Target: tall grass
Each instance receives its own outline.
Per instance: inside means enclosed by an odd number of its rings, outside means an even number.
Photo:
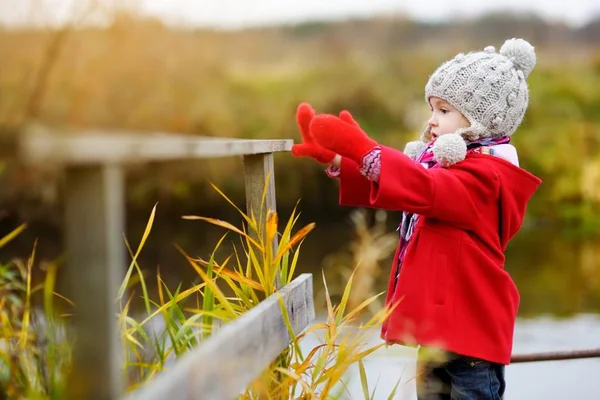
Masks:
[[[0,266],[0,399],[62,399],[64,379],[70,359],[70,348],[65,340],[64,319],[69,315],[61,315],[55,312],[54,299],[57,295],[70,304],[68,300],[54,292],[57,263],[48,264],[43,282],[32,286],[32,271],[35,260],[35,243],[31,255],[25,263],[18,261]],[[26,228],[22,225],[0,240],[0,249]],[[39,293],[43,298],[43,312],[38,312],[32,305],[32,297]]]
[[[135,251],[126,240],[131,262],[119,292],[119,322],[124,354],[123,372],[126,376],[127,390],[131,391],[151,382],[154,377],[208,337],[217,334],[220,327],[236,319],[294,279],[303,241],[316,226],[312,223],[297,229],[298,214],[295,208],[279,233],[279,215],[267,209],[264,220],[244,213],[218,188],[214,187],[224,200],[237,209],[242,221],[240,225],[209,217],[186,215],[183,219],[206,223],[224,230],[224,234],[207,257],[191,256],[184,248],[177,248],[198,276],[190,286],[168,287],[158,271],[152,279],[156,280],[156,293],[149,293],[149,275],[138,265],[137,258],[152,230],[156,207],[151,212],[146,229]],[[358,318],[381,294],[373,294],[359,303],[349,306],[356,278],[353,273],[349,276],[338,305],[333,304],[324,275],[326,314],[298,336],[293,333],[288,314],[283,315],[292,339],[288,348],[278,356],[241,395],[240,399],[324,399],[339,398],[347,391],[346,380],[352,367],[358,367],[365,397],[369,399],[369,389],[362,360],[384,344],[368,345],[374,329],[385,319],[386,310],[382,308],[368,319]],[[47,270],[45,282],[35,287],[30,286],[35,249],[26,266],[18,263],[2,267],[2,292],[10,292],[12,296],[2,296],[0,314],[2,329],[0,340],[0,387],[5,398],[25,397],[44,399],[60,399],[70,361],[70,348],[64,337],[65,316],[59,316],[53,306],[56,263]],[[29,300],[34,291],[44,291],[44,313],[35,313]],[[38,314],[44,317],[43,330],[33,322]],[[140,301],[142,311],[134,311],[133,303]],[[310,334],[316,341],[305,341]]]
[[[371,224],[370,212],[365,209],[355,209],[350,214],[350,219],[354,228],[353,237],[347,249],[342,249],[326,256],[322,264],[327,273],[328,279],[333,280],[337,283],[347,282],[351,275],[355,276],[353,287],[348,299],[348,307],[354,308],[367,298],[375,294],[377,288],[382,286],[377,282],[387,278],[387,274],[382,275],[382,271],[386,271],[387,264],[382,267],[382,262],[388,263],[390,258],[394,253],[398,243],[398,236],[396,232],[390,232],[387,224],[388,214],[384,210],[372,210],[374,223]],[[384,306],[382,299],[377,299],[369,304],[368,311],[373,315]],[[333,294],[342,293],[344,288],[334,284],[329,291]]]

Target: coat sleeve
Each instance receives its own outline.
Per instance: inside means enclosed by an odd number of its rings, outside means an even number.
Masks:
[[[406,211],[429,217],[436,218],[465,228],[469,228],[478,222],[482,212],[488,208],[490,201],[498,197],[498,180],[493,169],[485,159],[468,159],[449,168],[441,168],[425,169],[398,150],[382,146],[380,179],[378,184],[370,182],[370,193],[369,202],[372,207],[398,211]]]
[[[359,172],[358,164],[352,160],[346,157],[342,157],[339,180],[340,180],[339,195],[339,204],[345,206],[368,207],[372,208],[373,207],[370,203],[371,183],[366,177]]]

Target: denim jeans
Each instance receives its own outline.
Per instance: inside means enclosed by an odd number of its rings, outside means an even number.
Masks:
[[[423,354],[423,349],[419,349],[419,355],[417,363],[417,400],[502,400],[505,389],[504,365],[498,364],[475,358],[451,353],[445,353],[444,360],[433,360],[427,355]]]

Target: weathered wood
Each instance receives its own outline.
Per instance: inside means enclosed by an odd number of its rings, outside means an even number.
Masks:
[[[99,400],[116,399],[123,393],[122,362],[119,356],[122,352],[117,331],[115,299],[119,285],[123,278],[125,257],[123,237],[124,227],[124,186],[121,168],[113,165],[69,167],[66,171],[65,200],[65,241],[67,251],[66,278],[66,294],[75,302],[74,331],[75,335],[73,363],[67,386],[69,399],[80,399]]]
[[[275,178],[274,173],[274,162],[272,152],[266,154],[244,155],[245,181],[246,207],[248,215],[253,215],[261,225],[261,230],[260,234],[264,239],[265,235],[265,225],[268,211],[276,212]],[[275,253],[278,246],[278,239],[276,235],[272,244]],[[265,185],[267,185],[264,203],[262,203],[263,194],[265,191]],[[277,275],[276,287],[280,288],[279,278]],[[251,232],[254,236],[257,232]]]
[[[244,155],[246,182],[247,206],[264,225],[268,209],[276,212],[273,158],[273,152],[290,151],[293,140],[252,140],[190,136],[177,134],[91,131],[65,133],[31,128],[17,137],[16,153],[25,163],[62,165],[66,166],[65,209],[67,264],[66,268],[67,294],[76,304],[74,323],[75,343],[72,368],[67,383],[68,399],[112,400],[120,397],[124,388],[119,338],[116,325],[114,301],[124,273],[124,186],[121,166],[131,163]],[[159,399],[170,398],[185,399],[208,398],[217,400],[234,398],[289,345],[290,339],[281,314],[280,305],[275,294],[231,324],[226,326],[197,349],[183,356],[173,368],[161,374],[148,386],[131,395],[132,399]],[[314,318],[314,310],[311,274],[301,276],[280,291],[296,333],[302,331]],[[267,175],[269,180],[265,202],[261,209],[261,199]],[[0,154],[9,147],[3,145]],[[272,246],[278,247],[276,238]]]
[[[28,162],[35,163],[52,162],[70,164],[125,163],[202,158],[211,158],[249,154],[269,153],[290,150],[293,140],[270,140],[217,138],[165,133],[151,133],[139,134],[128,132],[113,132],[89,131],[78,133],[52,133],[38,129],[24,132],[19,140],[20,157]]]
[[[162,400],[166,399],[189,400],[203,399],[220,400],[228,400],[236,398],[290,343],[290,338],[282,316],[282,310],[277,295],[282,296],[295,333],[301,332],[315,317],[313,297],[312,274],[303,274],[236,320],[225,326],[209,339],[179,359],[171,369],[164,371],[145,386],[128,396],[126,400]]]

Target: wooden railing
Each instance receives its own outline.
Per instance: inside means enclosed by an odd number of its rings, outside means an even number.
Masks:
[[[103,400],[123,398],[124,394],[121,353],[122,349],[117,329],[115,299],[125,273],[125,250],[123,238],[125,216],[124,167],[131,163],[237,156],[244,156],[246,207],[258,218],[265,218],[267,210],[276,211],[273,153],[291,150],[292,140],[256,140],[220,139],[173,134],[89,131],[85,132],[61,133],[36,129],[22,133],[18,143],[19,158],[28,164],[64,166],[65,250],[68,258],[65,267],[66,293],[75,303],[74,329],[75,337],[72,368],[66,385],[69,399]],[[295,332],[299,333],[315,318],[311,274],[304,274],[202,343],[142,389],[129,395],[128,399],[209,399],[214,400],[234,398],[265,369],[274,358],[289,345],[290,338],[282,316],[282,309],[276,296],[282,296]],[[259,207],[266,181],[268,185],[265,207]]]

